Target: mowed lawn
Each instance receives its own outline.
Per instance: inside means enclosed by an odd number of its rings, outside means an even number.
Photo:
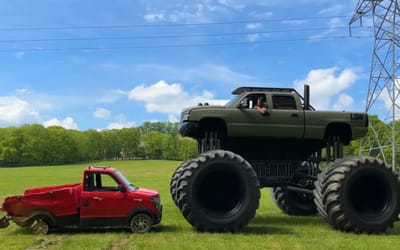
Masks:
[[[169,184],[171,175],[180,162],[170,161],[152,161],[127,161],[101,162],[92,165],[110,165],[118,169],[133,183],[137,186],[158,190],[160,193],[163,206],[163,218],[160,225],[156,226],[152,232],[143,235],[130,233],[126,230],[64,230],[55,232],[49,235],[35,236],[27,229],[20,228],[13,223],[6,229],[0,229],[0,249],[7,249],[227,249],[231,250],[236,249],[400,249],[400,222],[396,223],[394,228],[389,230],[387,234],[381,235],[360,235],[335,231],[320,216],[306,217],[297,217],[284,215],[274,204],[270,197],[269,189],[262,189],[262,196],[260,200],[260,206],[255,217],[244,231],[238,234],[226,233],[200,233],[195,231],[185,220],[172,200],[169,193]],[[64,166],[9,168],[0,168],[0,200],[9,195],[21,194],[25,188],[80,182],[82,171],[86,164]],[[5,215],[1,212],[0,217]]]

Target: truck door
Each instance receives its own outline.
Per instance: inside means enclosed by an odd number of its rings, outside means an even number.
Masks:
[[[84,186],[81,197],[81,210],[80,208],[81,222],[81,226],[105,226],[120,225],[124,223],[124,220],[130,211],[128,210],[132,208],[131,200],[126,197],[126,190],[125,192],[121,189],[121,185],[108,173],[87,172],[85,175]]]
[[[275,135],[281,138],[302,138],[304,134],[304,111],[301,106],[301,103],[297,102],[293,95],[289,94],[273,94],[269,97],[271,98],[272,106],[269,110],[269,118],[267,122],[267,126],[269,131],[270,131]]]
[[[241,99],[238,107],[232,109],[230,117],[229,126],[230,134],[233,136],[238,136],[240,137],[244,135],[249,136],[267,136],[268,132],[266,129],[267,119],[268,121],[268,116],[260,113],[255,107],[258,97],[266,101],[265,94],[261,93],[253,93],[248,95]]]
[[[304,111],[300,108],[301,104],[297,103],[294,97],[289,94],[269,95],[267,96],[263,93],[252,93],[243,98],[239,108],[233,110],[231,115],[230,130],[232,136],[243,136],[244,133],[246,136],[263,137],[296,138],[302,138],[304,131]],[[267,114],[262,114],[254,107],[257,100],[260,97],[266,101]]]

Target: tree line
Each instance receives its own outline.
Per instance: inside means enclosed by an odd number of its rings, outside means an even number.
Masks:
[[[178,133],[178,123],[156,122],[146,122],[142,126],[137,127],[97,131],[98,130],[89,130],[85,131],[71,130],[56,126],[46,128],[40,124],[25,125],[17,127],[0,128],[0,166],[50,165],[76,163],[83,162],[107,160],[136,159],[159,159],[182,160],[193,157],[197,154],[197,145],[195,141],[189,138],[183,138]]]
[[[82,131],[66,129],[62,127],[54,126],[46,128],[40,124],[27,125],[16,127],[0,128],[0,166],[54,165],[107,160],[140,159],[153,159],[184,160],[197,156],[197,144],[193,139],[181,137],[178,132],[178,123],[160,122],[146,122],[138,127],[97,131],[93,130]],[[344,150],[344,155],[359,155],[362,147],[369,148],[369,152],[365,151],[361,153],[379,158],[391,159],[392,155],[391,147],[384,147],[383,154],[380,150],[382,147],[376,139],[377,132],[380,138],[388,141],[391,130],[389,125],[379,120],[377,116],[369,116],[370,125],[367,137],[361,140],[352,141]],[[396,121],[396,131],[400,130],[400,121]],[[400,148],[400,137],[397,135],[397,143]],[[400,165],[400,157],[397,157],[398,165]]]

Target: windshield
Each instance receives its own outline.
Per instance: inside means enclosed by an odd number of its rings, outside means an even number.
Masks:
[[[238,95],[236,96],[227,103],[226,102],[225,107],[233,107],[234,104],[237,103],[238,99],[242,96],[240,95]]]
[[[117,170],[115,172],[119,178],[127,188],[131,191],[136,191],[137,189],[138,188],[134,187],[134,185],[130,183],[122,173]]]

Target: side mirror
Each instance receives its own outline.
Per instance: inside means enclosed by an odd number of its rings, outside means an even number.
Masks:
[[[126,191],[126,190],[122,185],[118,185],[118,191],[122,192],[123,193],[127,192]]]
[[[242,100],[239,105],[239,109],[244,109],[249,108],[249,106],[247,100]]]

